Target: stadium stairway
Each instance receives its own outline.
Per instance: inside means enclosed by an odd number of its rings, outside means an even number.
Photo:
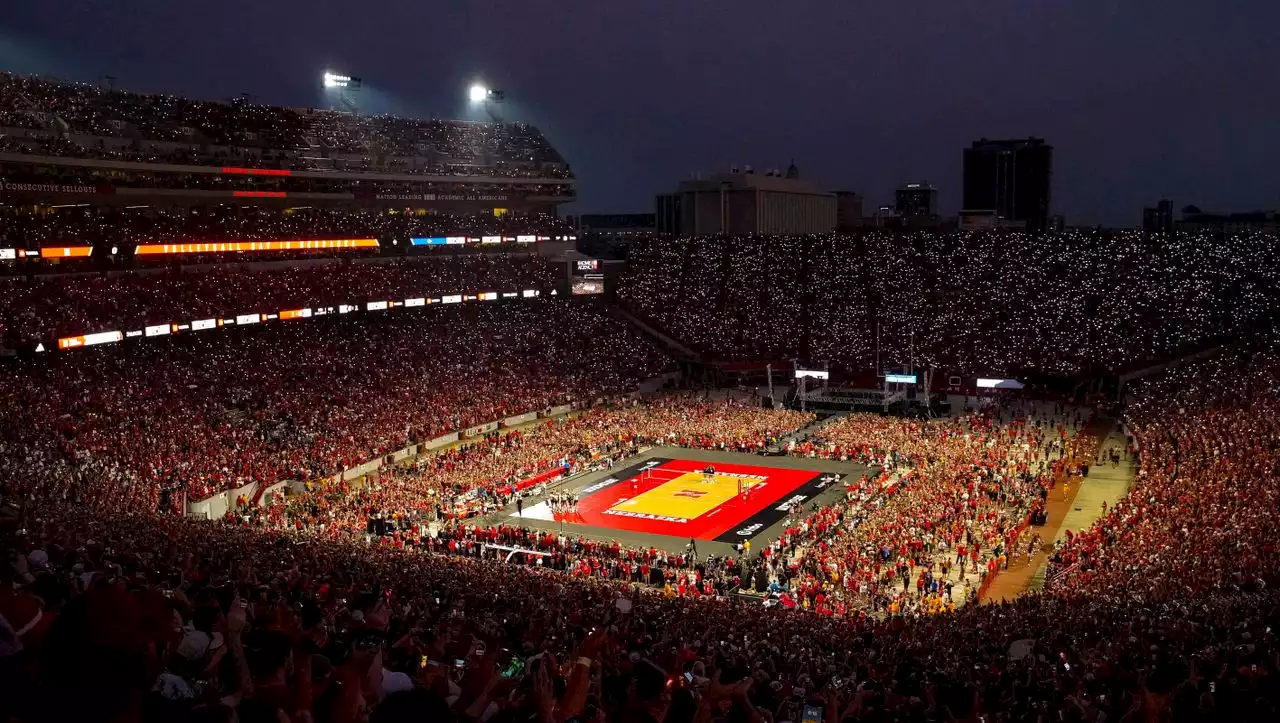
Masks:
[[[811,437],[813,433],[821,427],[834,422],[848,415],[848,412],[836,412],[838,413],[825,415],[819,414],[818,418],[806,425],[785,436],[782,441],[784,443],[794,442],[799,443]]]
[[[679,361],[702,362],[701,357],[691,349],[648,323],[621,305],[616,303],[608,305],[610,313],[617,318],[627,322],[636,328],[644,336]]]

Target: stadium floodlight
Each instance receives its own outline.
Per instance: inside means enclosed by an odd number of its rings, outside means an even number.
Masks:
[[[472,103],[478,103],[482,102],[488,98],[489,92],[487,88],[480,84],[473,84],[469,90],[469,98]]]
[[[326,71],[323,76],[323,85],[327,88],[345,88],[352,84],[353,79],[351,77]]]

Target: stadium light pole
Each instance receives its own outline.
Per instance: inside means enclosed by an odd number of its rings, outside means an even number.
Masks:
[[[473,106],[481,106],[493,122],[502,122],[502,118],[494,105],[505,100],[505,95],[504,91],[490,88],[479,81],[471,85],[468,91],[468,99]]]
[[[322,85],[326,94],[335,94],[340,104],[354,114],[359,114],[359,107],[353,96],[362,86],[362,80],[356,77],[325,70],[322,76]]]

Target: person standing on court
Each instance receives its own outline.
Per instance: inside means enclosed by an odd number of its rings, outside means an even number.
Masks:
[[[523,502],[523,497],[517,497],[516,502],[518,516],[522,518]]]

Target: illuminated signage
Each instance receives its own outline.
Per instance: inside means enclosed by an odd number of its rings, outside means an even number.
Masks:
[[[808,378],[813,378],[823,380],[829,379],[829,374],[827,371],[795,369],[795,379]]]
[[[888,383],[917,384],[917,376],[913,375],[897,375],[885,374],[885,381]]]
[[[533,243],[537,241],[536,236],[530,235],[520,235],[515,238],[518,243]]]
[[[66,247],[55,247],[41,248],[39,254],[44,258],[55,258],[86,257],[91,256],[93,247],[91,246],[70,246]],[[27,255],[32,255],[29,251]]]
[[[124,336],[121,331],[110,331],[63,338],[58,339],[58,345],[60,349],[65,349],[111,343],[123,341]]]
[[[1008,389],[1022,389],[1023,385],[1017,381],[1012,379],[998,379],[978,378],[976,381],[976,388],[983,388]]]
[[[307,250],[379,248],[379,244],[376,238],[356,239],[303,240],[293,241],[268,241],[178,244],[141,244],[136,247],[135,254],[141,255],[219,253]]]
[[[465,237],[446,237],[445,241],[447,245],[458,245],[465,244],[467,240]]]
[[[293,171],[284,169],[251,168],[229,167],[223,167],[220,172],[226,174],[249,175],[270,176],[291,176]]]
[[[496,244],[501,243],[502,239],[500,236],[484,236],[480,239],[482,244]]]
[[[427,246],[446,245],[449,241],[444,237],[430,237],[426,238],[411,238],[410,243],[415,246]]]
[[[231,318],[214,318],[195,320],[184,324],[170,323],[147,326],[143,329],[124,332],[116,331],[61,338],[57,341],[59,348],[66,349],[121,341],[126,338],[166,336],[188,330],[195,331],[204,331],[228,325],[247,325],[261,323],[277,319],[284,320],[304,319],[336,313],[341,314],[364,311],[381,311],[401,307],[415,308],[436,304],[456,304],[475,301],[491,301],[503,298],[535,298],[541,296],[541,290],[527,289],[522,291],[488,291],[471,294],[455,294],[436,297],[416,297],[398,301],[371,301],[361,305],[345,304],[337,306],[293,309],[270,313],[241,314]]]
[[[17,249],[0,249],[0,260],[15,260],[17,257]]]

